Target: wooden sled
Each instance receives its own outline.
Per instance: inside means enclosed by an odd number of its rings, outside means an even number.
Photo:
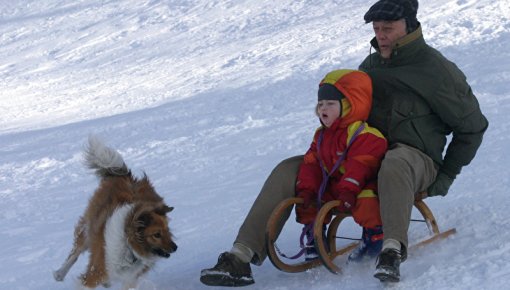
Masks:
[[[281,202],[273,211],[268,221],[266,229],[266,246],[269,258],[275,267],[282,271],[292,273],[302,272],[320,265],[324,265],[328,270],[335,274],[341,274],[341,268],[333,262],[335,258],[349,252],[358,246],[358,242],[354,242],[337,249],[337,232],[340,224],[345,218],[350,216],[350,214],[344,213],[337,213],[335,209],[339,204],[339,201],[331,201],[323,205],[317,215],[314,231],[315,246],[320,258],[311,261],[297,260],[289,260],[281,256],[276,245],[277,235],[277,228],[280,223],[281,217],[289,208],[294,206],[303,202],[302,198],[290,198]],[[455,233],[456,229],[454,228],[441,232],[432,213],[423,200],[416,200],[414,205],[423,217],[428,229],[430,236],[424,240],[414,245],[410,246],[410,250],[430,243],[436,240],[445,238]],[[324,220],[330,211],[333,211],[334,216],[327,229],[326,238],[327,241],[323,241],[322,226]],[[329,247],[329,251],[327,248],[325,242]]]

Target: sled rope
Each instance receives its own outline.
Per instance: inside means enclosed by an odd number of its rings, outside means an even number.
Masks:
[[[307,231],[313,228],[313,224],[309,224],[304,227],[300,236],[300,246],[301,250],[296,254],[290,257],[283,253],[278,247],[275,242],[275,248],[279,255],[285,258],[290,259],[296,259],[300,257],[304,254],[306,247],[304,241]]]

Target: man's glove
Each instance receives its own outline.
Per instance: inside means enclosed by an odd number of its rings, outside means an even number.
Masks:
[[[454,180],[454,179],[450,177],[446,174],[440,171],[436,177],[436,180],[429,186],[427,190],[427,194],[429,197],[438,196],[438,195],[442,196],[446,196],[447,193]]]
[[[336,199],[340,201],[340,205],[336,208],[340,211],[343,212],[351,210],[355,206],[356,202],[356,194],[351,192],[341,192],[337,195]]]

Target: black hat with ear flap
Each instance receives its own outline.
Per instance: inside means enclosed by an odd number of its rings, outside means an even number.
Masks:
[[[326,83],[324,83],[319,86],[318,95],[318,101],[325,100],[335,100],[340,102],[340,115],[342,115],[343,108],[341,100],[345,98],[345,96],[333,85]]]
[[[335,100],[342,101],[340,100],[346,97],[334,86],[330,84],[326,83],[323,84],[319,86],[318,95],[318,101],[325,100]]]
[[[405,19],[406,23],[407,32],[409,33],[414,31],[419,25],[417,18],[417,12],[419,4],[417,0],[380,0],[370,7],[369,11],[364,15],[364,19],[367,24],[373,21],[394,21],[402,19]]]
[[[417,13],[418,7],[419,5],[417,0],[409,0],[403,2],[404,10],[406,11],[405,16],[407,31],[409,33],[414,31],[418,28],[419,24],[418,20],[417,19]]]

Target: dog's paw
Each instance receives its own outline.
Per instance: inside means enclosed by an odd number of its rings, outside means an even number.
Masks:
[[[63,281],[65,277],[65,274],[60,271],[54,271],[53,274],[54,279],[57,281]]]
[[[103,283],[102,282],[102,286],[105,288],[110,288],[111,287],[111,283],[108,281]]]

